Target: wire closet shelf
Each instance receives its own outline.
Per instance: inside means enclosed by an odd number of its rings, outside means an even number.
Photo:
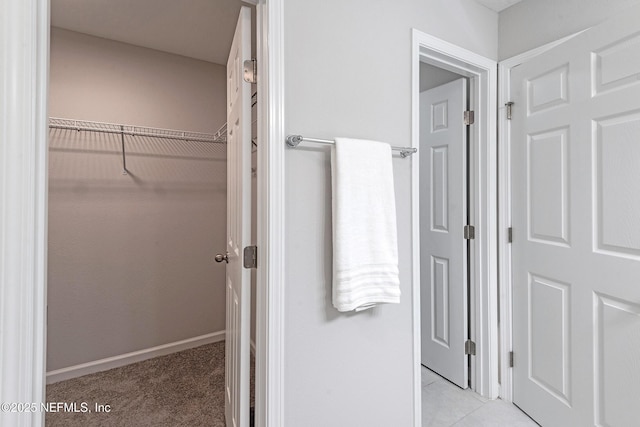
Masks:
[[[132,136],[137,136],[187,141],[210,143],[226,143],[226,123],[214,134],[156,128],[119,124],[50,117],[49,121],[49,128],[93,132],[114,134]]]
[[[122,175],[128,175],[129,171],[127,168],[126,159],[125,136],[155,138],[193,142],[220,144],[226,145],[227,129],[226,123],[214,134],[146,127],[139,126],[69,119],[49,117],[49,129],[55,129],[80,131],[120,135],[121,142],[122,170]]]

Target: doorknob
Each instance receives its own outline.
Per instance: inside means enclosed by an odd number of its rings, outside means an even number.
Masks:
[[[215,261],[219,263],[223,261],[225,261],[227,264],[229,261],[229,254],[227,251],[224,255],[220,254],[215,255]]]

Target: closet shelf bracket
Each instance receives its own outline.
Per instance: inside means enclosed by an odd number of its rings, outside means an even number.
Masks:
[[[120,125],[121,130],[121,134],[120,132],[121,137],[122,155],[122,160],[123,168],[122,175],[128,175],[128,171],[126,165],[126,156],[125,145],[124,130],[124,126]]]

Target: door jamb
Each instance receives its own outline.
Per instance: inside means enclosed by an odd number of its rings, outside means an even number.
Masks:
[[[0,63],[0,87],[4,89],[0,102],[0,171],[0,355],[0,403],[34,402],[45,402],[47,230],[47,167],[48,139],[47,94],[49,59],[49,0],[25,0],[0,2],[0,54],[3,59]],[[15,413],[0,411],[0,424],[23,427],[44,425],[44,415],[41,410]]]
[[[0,402],[45,402],[47,229],[48,76],[49,62],[49,0],[25,0],[0,3],[0,51],[4,60],[0,62],[0,86],[6,89],[0,102],[0,122],[7,125],[0,128],[0,309]],[[256,376],[256,418],[258,427],[284,425],[284,364],[284,322],[283,315],[284,293],[284,150],[284,23],[283,0],[258,0],[257,7],[259,73],[258,78],[258,133],[261,140],[258,152],[258,239],[261,259],[258,268]],[[44,415],[42,411],[20,413],[0,412],[0,424],[22,427],[44,426]]]
[[[500,288],[499,299],[500,321],[500,361],[509,361],[509,352],[513,351],[513,311],[512,294],[513,296],[511,245],[508,240],[508,229],[511,225],[511,129],[510,122],[506,117],[506,103],[511,101],[511,70],[521,64],[561,44],[586,30],[584,30],[509,58],[498,63],[498,131],[499,135],[498,144],[498,198],[499,202],[498,217],[498,226],[499,278]],[[499,368],[501,381],[500,388],[500,398],[508,402],[513,402],[513,369],[506,363],[501,363]]]
[[[470,378],[473,389],[484,397],[495,399],[499,393],[498,375],[497,270],[497,207],[496,190],[497,186],[496,117],[496,100],[497,62],[417,30],[412,29],[412,147],[419,148],[419,62],[426,62],[471,78],[478,83],[470,85],[475,93],[470,93],[473,108],[476,112],[476,122],[471,131],[472,152],[469,157],[470,199],[469,205],[471,222],[476,228],[476,238],[472,242],[470,262],[470,273],[472,280],[472,291],[475,295],[471,308],[471,314],[475,319],[471,338],[476,342],[477,354],[472,358]],[[411,172],[412,228],[413,336],[415,425],[419,426],[421,421],[420,322],[420,297],[419,208],[419,172],[420,150],[417,156],[412,156]]]

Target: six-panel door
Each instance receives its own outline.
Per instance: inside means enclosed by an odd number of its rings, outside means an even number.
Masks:
[[[622,16],[592,29],[512,70],[513,118],[511,122],[513,243],[514,347],[514,402],[543,426],[633,426],[640,420],[640,30],[640,8],[634,8]]]

